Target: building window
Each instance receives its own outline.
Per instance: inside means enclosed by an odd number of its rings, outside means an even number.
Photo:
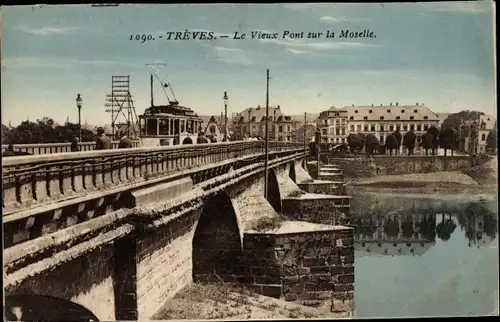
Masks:
[[[387,113],[391,113],[391,110],[389,109],[388,108]]]
[[[428,116],[424,116],[423,119],[426,120],[428,119]]]
[[[327,129],[322,129],[322,133],[323,135],[327,135],[328,134]]]
[[[283,127],[281,126],[279,126],[279,130],[277,131],[282,132],[283,132]]]
[[[380,120],[384,120],[384,116],[380,116]]]
[[[351,115],[349,119],[352,120],[355,118],[352,116]]]
[[[400,116],[396,116],[396,120],[400,120]]]
[[[413,120],[414,118],[414,116],[410,116],[410,120]]]
[[[345,143],[345,139],[343,138],[341,138],[341,142],[344,143]]]
[[[335,116],[339,116],[339,113],[337,112],[336,111]]]
[[[399,125],[400,124],[396,125],[396,130],[399,131],[401,130],[401,126]]]
[[[482,134],[481,136],[481,140],[484,141],[486,140],[486,134]]]
[[[340,130],[338,127],[335,131],[335,133],[338,137],[340,134]]]
[[[345,135],[345,128],[342,128],[341,131],[341,135]]]
[[[367,120],[367,116],[364,116],[363,119],[366,120]]]
[[[410,131],[414,131],[415,127],[412,123],[410,126]]]
[[[364,132],[368,132],[368,125],[364,125]]]
[[[336,143],[339,143],[339,138],[337,138],[335,139]]]
[[[382,144],[384,141],[384,136],[382,135],[380,135],[379,140]]]
[[[375,125],[371,125],[371,131],[373,131],[374,133],[375,129]]]
[[[419,134],[416,139],[418,141],[416,142],[421,142],[421,137]]]
[[[370,113],[374,112],[370,109],[369,112]]]
[[[403,126],[403,130],[404,132],[408,131],[408,125],[404,124]]]
[[[362,128],[361,125],[357,125],[357,131],[360,132]]]
[[[324,125],[327,126],[328,126],[328,120],[324,120]]]
[[[424,124],[423,128],[425,132],[426,131],[427,131],[429,127],[427,124]]]
[[[380,125],[380,132],[384,132],[385,130],[385,129],[384,125]]]
[[[354,125],[350,125],[350,131],[354,132]]]
[[[422,126],[423,125],[419,124],[417,126],[417,131],[421,131],[422,130]]]
[[[418,110],[416,109],[415,108],[414,113],[418,113]]]
[[[390,132],[394,131],[394,126],[392,125],[389,126],[389,130]]]
[[[278,139],[278,141],[283,141],[283,137],[281,136],[279,136]]]
[[[402,108],[401,113],[405,113],[405,109],[404,111]]]
[[[358,110],[353,111],[356,113],[358,113]]]

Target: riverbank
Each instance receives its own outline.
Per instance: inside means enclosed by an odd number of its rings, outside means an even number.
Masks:
[[[402,193],[435,194],[444,193],[457,195],[457,194],[466,196],[486,194],[497,194],[498,188],[498,175],[497,156],[482,165],[461,171],[448,171],[424,173],[417,173],[394,175],[382,175],[363,178],[348,178],[347,182],[351,193],[367,192],[388,193],[395,192]]]
[[[174,320],[227,319],[233,320],[260,319],[281,319],[342,318],[350,318],[347,312],[352,312],[353,308],[343,306],[341,302],[335,303],[337,312],[330,312],[330,306],[310,307],[256,294],[244,288],[223,283],[216,284],[193,284],[180,291],[175,297],[165,303],[153,320]]]
[[[443,172],[417,173],[397,175],[386,175],[367,178],[359,178],[348,180],[348,190],[352,193],[366,192],[387,193],[395,192],[402,193],[431,194],[436,194],[444,193],[456,195],[473,196],[478,196],[482,194],[496,194],[498,189],[497,178],[488,178],[489,180],[482,184],[470,176],[461,172],[455,171],[453,172]]]

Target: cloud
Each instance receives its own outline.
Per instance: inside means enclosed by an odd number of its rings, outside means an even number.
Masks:
[[[12,68],[45,68],[49,67],[52,68],[69,68],[79,64],[83,65],[92,66],[111,66],[115,65],[122,66],[134,67],[138,67],[139,65],[131,63],[125,62],[106,60],[81,60],[61,58],[51,58],[29,57],[11,57],[2,59],[2,67],[7,69]]]
[[[24,32],[35,35],[47,36],[50,35],[58,35],[69,34],[73,32],[73,31],[78,28],[72,27],[60,27],[58,28],[52,27],[32,28],[21,26],[19,26],[15,28]]]
[[[291,48],[286,48],[286,50],[294,54],[298,54],[297,55],[309,53],[309,51],[299,50]]]
[[[324,16],[320,17],[320,20],[327,23],[334,23],[347,22],[347,20],[343,18],[337,18],[330,16]]]
[[[369,47],[380,47],[380,45],[363,43],[355,42],[341,42],[333,40],[331,41],[324,41],[316,42],[312,41],[296,40],[286,39],[288,40],[273,39],[265,40],[259,40],[263,43],[267,43],[280,45],[285,47],[285,50],[292,52],[294,52],[289,50],[290,48],[295,50],[306,49],[310,51],[326,51],[340,49],[355,49]]]
[[[425,3],[421,5],[430,11],[441,12],[445,12],[466,13],[470,14],[481,13],[485,13],[490,12],[491,7],[485,4],[489,4],[491,2],[480,1],[476,2],[459,2],[437,3]]]
[[[245,52],[241,49],[232,47],[215,46],[214,48],[216,52],[216,59],[219,61],[224,62],[229,64],[233,64],[247,66],[252,65],[252,61],[248,58]]]

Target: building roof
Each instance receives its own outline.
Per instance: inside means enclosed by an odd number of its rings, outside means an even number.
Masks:
[[[412,115],[414,120],[430,120],[437,121],[438,119],[437,115],[424,105],[398,105],[394,104],[392,105],[366,106],[348,106],[341,109],[334,109],[337,110],[342,110],[347,109],[349,119],[352,115],[353,120],[365,120],[364,117],[368,117],[366,120],[372,121],[387,120],[395,120],[398,116],[403,120],[408,120]]]
[[[496,123],[496,118],[490,115],[484,114],[486,115],[480,115],[480,124],[485,123],[485,125],[484,129],[487,130],[491,130],[495,129]]]
[[[265,106],[259,106],[255,107],[250,107],[245,109],[241,112],[236,115],[238,116],[235,116],[235,120],[237,117],[239,122],[241,118],[243,118],[243,122],[248,122],[249,120],[249,115],[250,113],[250,118],[254,121],[259,121],[263,119],[265,120],[266,110]],[[279,104],[278,106],[274,107],[269,106],[269,116],[272,117],[275,115],[278,117],[283,115],[281,111]]]

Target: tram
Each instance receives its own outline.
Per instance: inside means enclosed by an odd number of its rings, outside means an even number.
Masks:
[[[181,106],[175,97],[171,85],[167,82],[164,83],[160,81],[164,92],[167,97],[169,105],[154,105],[153,88],[153,74],[150,75],[151,97],[151,106],[145,110],[143,114],[138,116],[140,132],[139,137],[141,142],[141,146],[157,146],[187,144],[196,144],[199,131],[202,129],[202,119],[190,108]],[[170,89],[173,99],[171,99],[167,93],[166,89]]]

